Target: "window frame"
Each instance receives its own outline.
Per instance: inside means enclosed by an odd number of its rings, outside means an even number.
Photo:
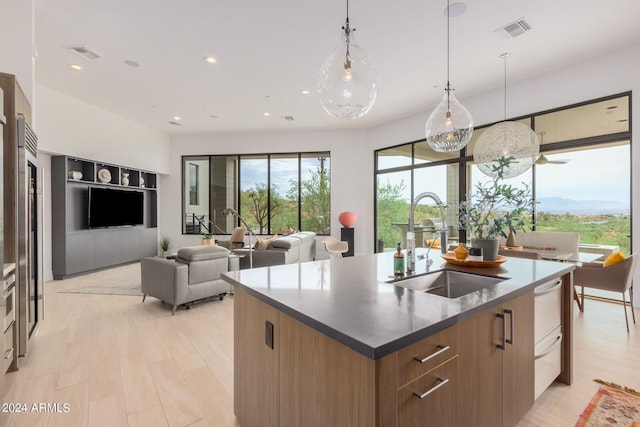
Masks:
[[[374,150],[374,173],[373,182],[374,190],[373,211],[374,215],[373,236],[374,251],[379,253],[378,236],[378,176],[392,172],[411,171],[411,180],[408,184],[412,198],[415,197],[414,171],[421,168],[458,163],[459,196],[461,200],[470,190],[467,186],[467,167],[473,163],[473,154],[468,152],[467,146],[461,150],[458,157],[430,162],[416,162],[416,144],[426,143],[426,139],[419,139]],[[633,151],[632,124],[632,91],[628,91],[546,110],[507,119],[511,121],[530,120],[531,128],[536,132],[536,118],[542,116],[616,99],[627,97],[628,107],[628,127],[626,131],[617,132],[543,144],[540,147],[540,154],[561,149],[582,148],[591,147],[596,148],[600,145],[628,139],[630,154],[629,158],[630,166],[630,199],[633,194],[633,168],[631,151]],[[380,169],[379,164],[379,153],[411,144],[411,160],[409,165]],[[536,200],[536,164],[533,165],[531,175],[532,197]],[[478,126],[474,130],[485,129],[501,121]],[[532,221],[534,231],[536,223],[536,212],[534,208]],[[461,241],[466,240],[466,236],[461,231],[460,236]],[[631,222],[630,236],[633,236],[633,220]],[[633,203],[631,203],[630,215],[633,219]]]
[[[181,235],[196,235],[200,233],[188,232],[187,228],[185,204],[185,181],[190,175],[186,166],[191,159],[208,159],[209,170],[207,175],[210,179],[205,183],[198,183],[198,185],[208,185],[209,193],[209,217],[211,218],[214,202],[211,181],[214,165],[213,158],[235,158],[237,166],[234,175],[236,190],[236,204],[233,208],[242,216],[241,202],[242,198],[242,159],[262,157],[266,157],[267,167],[267,203],[268,215],[266,234],[273,234],[271,219],[272,184],[271,169],[271,160],[281,158],[295,158],[297,165],[297,198],[296,203],[297,229],[301,230],[303,210],[302,203],[302,188],[301,184],[303,173],[301,169],[304,158],[315,157],[326,159],[321,162],[323,170],[327,171],[329,175],[329,231],[331,227],[331,187],[330,183],[331,167],[331,151],[319,150],[315,151],[268,153],[218,154],[192,155],[181,155],[181,174],[182,178],[181,193],[181,206],[182,210],[181,221]],[[211,234],[222,235],[230,235],[231,231],[224,233],[218,232],[222,230],[213,230]],[[235,222],[236,226],[241,226],[241,221],[236,217]],[[317,235],[328,235],[330,231],[326,233],[316,232]],[[324,167],[327,162],[329,167]]]

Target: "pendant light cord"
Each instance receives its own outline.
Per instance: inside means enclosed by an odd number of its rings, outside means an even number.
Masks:
[[[446,89],[447,95],[447,117],[449,118],[451,114],[450,103],[450,74],[449,76],[450,70],[450,0],[447,0],[447,85]]]
[[[356,30],[350,28],[349,17],[349,0],[346,0],[346,19],[345,26],[341,27],[344,30],[346,42],[346,52],[344,65],[346,71],[351,69],[350,48],[350,36],[351,32]]]
[[[507,59],[508,55],[502,54],[504,55],[503,60],[504,58],[504,121],[508,120],[507,119]]]
[[[510,53],[509,52],[505,52],[500,54],[500,56],[504,61],[503,67],[504,79],[504,93],[503,97],[504,97],[503,101],[504,107],[504,121],[507,121],[507,59],[510,55]]]
[[[450,75],[449,76],[450,68],[450,15],[450,4],[449,0],[447,0],[447,87],[449,87]]]

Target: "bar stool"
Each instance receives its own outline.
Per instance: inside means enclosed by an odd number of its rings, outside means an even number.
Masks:
[[[329,252],[331,258],[341,258],[343,253],[348,252],[349,248],[348,242],[341,241],[334,238],[329,235],[323,242],[324,245],[327,252]]]

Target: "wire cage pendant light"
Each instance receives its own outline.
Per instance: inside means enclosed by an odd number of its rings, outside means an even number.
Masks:
[[[481,172],[493,178],[497,177],[499,160],[503,158],[512,158],[511,162],[501,170],[504,178],[510,178],[520,175],[528,170],[537,161],[540,145],[536,133],[528,126],[522,123],[506,120],[507,102],[507,92],[506,61],[510,54],[504,53],[499,56],[504,60],[504,114],[505,120],[492,126],[482,133],[476,142],[473,153],[474,161]]]
[[[355,119],[364,116],[372,107],[376,99],[378,87],[378,76],[376,68],[371,64],[362,48],[355,42],[354,37],[355,28],[351,28],[349,20],[349,4],[347,0],[347,11],[345,24],[342,28],[342,40],[325,60],[319,72],[317,89],[320,96],[321,105],[330,116],[342,119]]]
[[[472,117],[468,110],[457,100],[450,85],[450,28],[451,6],[447,0],[447,7],[446,11],[447,19],[447,81],[444,95],[441,101],[431,114],[426,122],[425,129],[426,140],[430,147],[438,152],[449,152],[458,151],[464,148],[470,140],[473,133],[474,122]]]

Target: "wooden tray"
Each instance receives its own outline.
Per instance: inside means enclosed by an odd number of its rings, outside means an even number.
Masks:
[[[473,267],[495,267],[506,261],[506,256],[498,255],[496,261],[471,261],[467,259],[461,260],[456,259],[454,253],[448,253],[444,255],[441,255],[444,260],[449,263],[457,265]]]

